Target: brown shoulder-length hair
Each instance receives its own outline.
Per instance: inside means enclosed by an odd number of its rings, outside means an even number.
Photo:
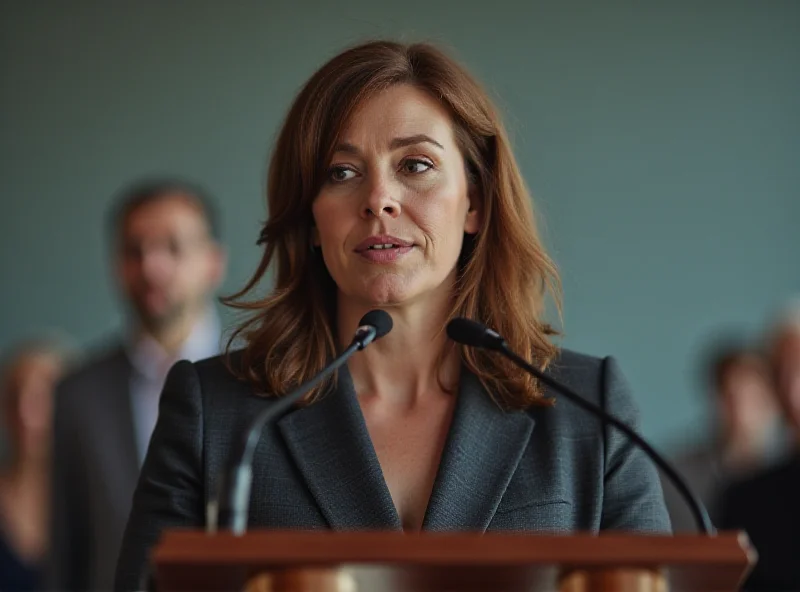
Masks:
[[[409,84],[428,93],[448,109],[482,215],[482,225],[476,236],[465,236],[451,314],[478,320],[502,334],[512,349],[544,368],[558,351],[550,338],[555,332],[541,317],[548,291],[560,309],[560,285],[555,265],[545,252],[535,226],[531,201],[500,118],[485,92],[461,66],[432,45],[374,41],[351,48],[331,59],[310,78],[294,101],[278,137],[270,163],[267,192],[268,218],[259,237],[265,251],[253,276],[241,291],[223,300],[225,304],[252,314],[230,337],[228,352],[238,338],[246,343],[231,370],[261,393],[280,395],[316,374],[337,352],[335,324],[336,286],[312,246],[312,204],[324,181],[337,140],[354,111],[364,100],[396,84]],[[496,355],[463,347],[462,360],[504,409],[524,409],[543,400],[538,383]],[[275,288],[265,296],[246,299],[273,265]],[[331,380],[308,395],[311,402],[331,386]]]

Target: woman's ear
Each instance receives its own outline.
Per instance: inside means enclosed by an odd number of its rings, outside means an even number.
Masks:
[[[474,183],[470,183],[468,188],[469,208],[466,217],[464,227],[464,232],[472,235],[477,234],[482,224],[483,219],[482,206],[482,201],[478,194],[478,186]]]

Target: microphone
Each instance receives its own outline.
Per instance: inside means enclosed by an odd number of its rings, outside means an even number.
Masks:
[[[705,507],[692,491],[677,470],[631,427],[593,403],[585,399],[573,390],[549,376],[522,358],[510,349],[502,336],[495,331],[475,321],[464,318],[455,318],[447,324],[447,334],[450,339],[463,345],[498,352],[519,367],[533,375],[539,380],[562,394],[575,405],[615,427],[649,456],[652,461],[668,476],[692,511],[699,530],[705,535],[713,536],[716,532]]]
[[[309,381],[296,388],[293,392],[278,399],[256,416],[243,435],[238,447],[234,451],[221,479],[217,501],[208,503],[207,512],[207,531],[212,532],[220,528],[229,530],[239,536],[247,530],[248,514],[252,480],[252,466],[254,454],[264,426],[282,416],[310,390],[318,385],[343,364],[357,351],[362,350],[371,343],[389,333],[394,325],[391,317],[386,311],[375,309],[363,316],[348,348]]]

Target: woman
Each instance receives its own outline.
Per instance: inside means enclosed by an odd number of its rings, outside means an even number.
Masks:
[[[35,342],[17,348],[5,365],[1,392],[4,418],[11,445],[10,461],[0,473],[0,591],[22,591],[39,589],[41,564],[47,549],[48,517],[49,462],[52,398],[55,385],[64,370],[64,354],[50,342]]]
[[[310,394],[306,404],[265,429],[256,457],[249,525],[256,528],[343,529],[590,531],[613,528],[641,531],[668,531],[669,525],[656,473],[643,455],[631,448],[623,437],[567,403],[552,404],[553,394],[494,355],[459,348],[447,340],[443,327],[454,315],[477,319],[502,333],[513,348],[627,421],[635,421],[635,408],[615,362],[558,350],[551,341],[553,332],[540,318],[545,296],[557,286],[556,272],[535,231],[531,203],[498,116],[484,92],[463,69],[431,46],[375,42],[356,47],[332,59],[309,80],[294,102],[275,146],[268,177],[269,218],[260,237],[266,249],[253,279],[229,303],[255,314],[238,332],[246,347],[228,357],[175,365],[165,386],[157,425],[139,483],[117,570],[117,589],[134,589],[145,567],[147,552],[165,527],[203,525],[205,503],[214,496],[233,441],[257,411],[313,375],[350,340],[363,313],[381,307],[393,316],[393,331],[355,356],[337,378]],[[243,302],[273,265],[276,287],[264,298]]]

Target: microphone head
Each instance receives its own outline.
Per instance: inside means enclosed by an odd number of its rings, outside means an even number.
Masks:
[[[505,343],[501,336],[477,321],[460,317],[451,320],[447,325],[446,330],[449,338],[458,343],[472,347],[482,348],[496,350],[502,349]]]
[[[359,327],[365,327],[369,326],[374,327],[376,334],[374,339],[378,339],[386,335],[392,330],[393,324],[392,318],[386,311],[379,309],[374,309],[364,315],[359,322]]]

